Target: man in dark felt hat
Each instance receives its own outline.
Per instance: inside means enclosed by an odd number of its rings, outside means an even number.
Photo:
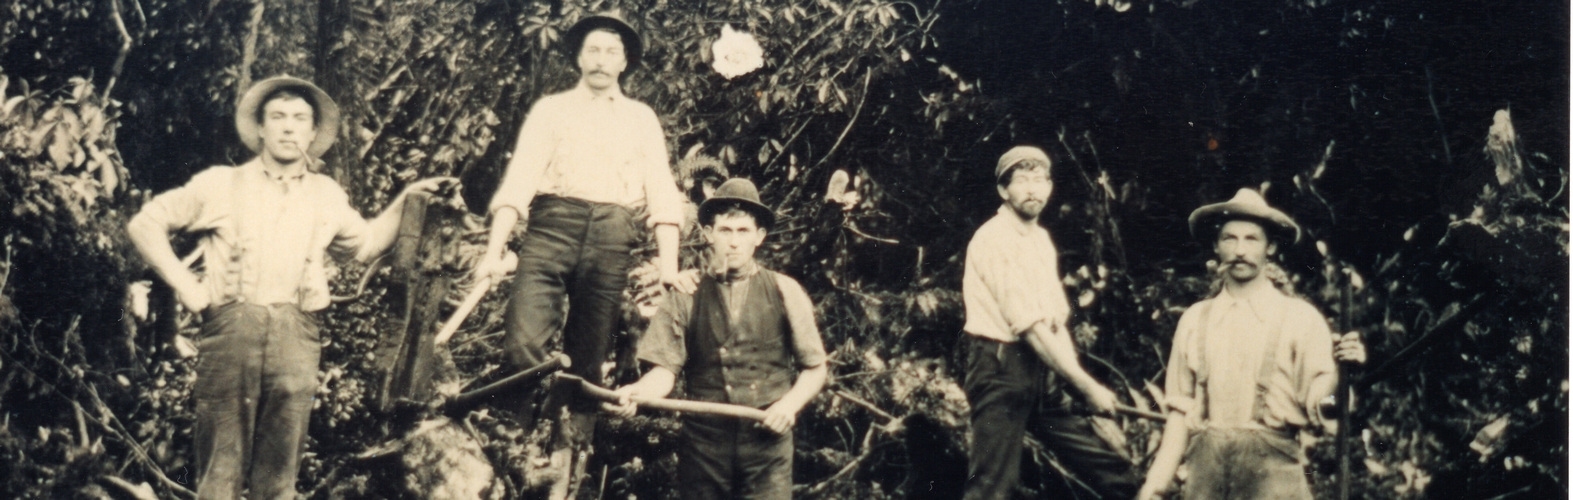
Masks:
[[[1070,411],[1070,396],[1058,384],[1048,385],[1050,371],[1076,388],[1098,412],[1113,413],[1117,403],[1115,394],[1083,370],[1066,323],[1071,312],[1058,269],[1058,253],[1039,217],[1052,191],[1051,161],[1040,148],[1020,145],[1004,153],[993,169],[1002,203],[997,213],[976,231],[966,251],[962,291],[967,320],[957,348],[966,364],[963,387],[970,405],[971,439],[965,500],[1006,500],[1014,497],[1019,483],[1023,437],[1029,429],[1073,472],[1107,498],[1131,498],[1140,479],[1130,462],[1095,433],[1088,418]]]
[[[627,418],[637,411],[630,398],[665,398],[681,376],[689,399],[744,405],[764,409],[768,417],[760,426],[729,417],[684,415],[678,459],[679,493],[686,500],[731,499],[791,499],[793,448],[792,429],[799,411],[822,389],[828,377],[826,356],[809,297],[795,279],[760,267],[753,256],[774,223],[774,213],[761,202],[755,186],[745,178],[727,180],[699,209],[699,218],[715,265],[702,279],[695,293],[669,293],[640,342],[638,358],[651,368],[638,382],[620,388],[621,405],[608,409]]]
[[[331,302],[324,264],[327,255],[364,261],[386,249],[394,240],[408,191],[433,191],[450,179],[431,179],[410,185],[375,220],[367,221],[351,206],[343,189],[331,178],[310,169],[335,140],[340,121],[338,107],[324,92],[305,80],[277,76],[254,84],[243,97],[236,113],[236,127],[244,144],[259,155],[241,166],[215,166],[195,175],[187,184],[155,196],[128,224],[128,234],[143,258],[175,290],[182,306],[203,316],[196,381],[192,389],[196,419],[195,430],[197,495],[202,499],[239,499],[249,478],[251,499],[292,499],[317,380],[321,335],[317,313]],[[200,235],[203,271],[200,277],[180,262],[168,239],[176,231]]]
[[[1293,244],[1300,239],[1300,228],[1288,215],[1272,207],[1254,190],[1241,189],[1232,200],[1200,207],[1188,218],[1193,235],[1211,243],[1216,256],[1223,285],[1217,294],[1190,307],[1181,317],[1173,342],[1165,380],[1169,416],[1158,451],[1138,498],[1153,500],[1170,488],[1182,459],[1191,468],[1182,493],[1185,498],[1231,499],[1312,499],[1304,467],[1306,459],[1296,436],[1303,429],[1333,430],[1337,420],[1323,416],[1332,405],[1338,375],[1335,360],[1362,364],[1366,356],[1357,331],[1342,335],[1331,333],[1326,319],[1313,305],[1276,287],[1269,275],[1280,244]]]
[[[643,46],[635,30],[613,15],[596,15],[577,22],[563,39],[581,74],[578,84],[570,90],[541,98],[529,111],[504,177],[490,205],[492,220],[488,248],[474,271],[476,278],[491,278],[494,285],[506,271],[502,256],[514,226],[521,221],[528,222],[506,316],[503,348],[516,368],[532,367],[548,359],[547,343],[561,330],[563,350],[573,362],[568,372],[599,384],[620,314],[639,230],[653,231],[658,251],[657,263],[662,284],[692,293],[695,277],[678,269],[678,229],[684,218],[682,201],[671,172],[664,133],[653,109],[622,94],[619,78],[638,65]],[[558,405],[574,397],[555,390],[542,410],[530,411],[528,394],[513,394],[499,401],[532,422],[536,415],[556,417]],[[577,427],[592,428],[597,403],[582,399],[571,402]]]

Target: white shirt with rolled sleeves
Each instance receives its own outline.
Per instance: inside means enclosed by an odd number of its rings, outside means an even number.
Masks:
[[[610,95],[596,97],[582,81],[573,89],[541,98],[530,110],[501,184],[490,205],[491,212],[503,207],[513,208],[523,219],[528,217],[530,203],[538,193],[646,209],[650,228],[659,224],[681,225],[683,219],[682,198],[677,189],[670,167],[665,138],[658,117],[649,106],[629,98],[614,89]]]
[[[1337,376],[1332,350],[1331,333],[1325,317],[1308,302],[1287,296],[1272,287],[1263,287],[1238,297],[1227,291],[1190,307],[1182,316],[1176,330],[1166,375],[1166,400],[1171,408],[1185,415],[1188,425],[1196,431],[1211,426],[1229,427],[1259,425],[1275,429],[1303,428],[1310,424],[1315,401],[1309,401],[1311,389],[1318,378]],[[1268,383],[1264,401],[1267,410],[1261,422],[1252,421],[1258,373],[1266,347],[1263,343],[1268,329],[1279,323],[1283,325],[1275,352],[1274,367]],[[1201,400],[1197,385],[1206,382],[1205,402]]]
[[[962,291],[966,314],[964,329],[968,334],[1012,344],[1038,322],[1049,321],[1051,325],[1063,328],[1070,310],[1059,272],[1057,251],[1046,229],[1036,224],[1025,223],[1006,206],[1001,206],[998,213],[977,230],[967,249]]]

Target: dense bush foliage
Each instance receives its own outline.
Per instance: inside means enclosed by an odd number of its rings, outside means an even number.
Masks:
[[[1162,408],[1162,367],[1179,314],[1214,287],[1204,253],[1183,225],[1185,213],[1245,186],[1258,187],[1305,226],[1308,240],[1282,253],[1292,290],[1316,304],[1337,328],[1363,331],[1372,360],[1356,377],[1354,492],[1368,498],[1567,496],[1568,202],[1565,2],[1445,6],[1377,0],[1331,5],[1327,2],[1000,0],[933,2],[744,0],[736,2],[267,0],[223,2],[57,0],[13,3],[0,18],[0,258],[0,462],[0,493],[17,498],[185,497],[191,487],[188,339],[196,323],[171,298],[129,250],[122,226],[143,200],[210,165],[240,162],[249,154],[231,133],[234,103],[248,82],[282,72],[312,78],[345,110],[344,134],[325,160],[360,209],[372,214],[412,179],[462,175],[470,208],[484,207],[531,101],[574,84],[575,73],[558,49],[560,34],[585,14],[616,8],[645,35],[647,57],[624,89],[660,114],[681,184],[693,193],[696,167],[755,180],[782,220],[761,253],[767,265],[798,278],[812,294],[831,359],[833,382],[799,420],[796,478],[800,496],[816,498],[957,497],[967,445],[966,404],[950,352],[963,321],[959,290],[965,241],[998,204],[989,170],[998,154],[1017,142],[1042,145],[1056,160],[1050,225],[1077,315],[1072,324],[1089,370],[1137,407]],[[413,498],[398,460],[374,453],[436,418],[430,411],[377,411],[376,371],[390,324],[386,270],[345,264],[333,284],[342,301],[323,313],[328,334],[301,487],[310,498]],[[672,498],[676,419],[653,415],[601,424],[583,496]],[[488,495],[511,498],[530,488],[540,441],[505,412],[484,407],[452,421],[497,470]],[[500,377],[501,294],[492,294],[462,328],[449,349],[451,386]],[[653,275],[647,263],[631,276],[617,379],[637,377],[628,357],[648,311]],[[713,70],[712,44],[728,29],[746,33],[763,48],[763,67],[731,78]],[[1024,487],[1034,495],[1088,495],[1043,448],[1031,444]],[[1124,417],[1099,421],[1141,466],[1156,446],[1158,424]],[[1308,438],[1319,497],[1331,497],[1338,458],[1326,436]],[[471,215],[452,249],[452,269],[467,269],[481,249],[485,219]],[[684,241],[686,267],[705,261],[692,230]],[[469,284],[460,282],[445,300],[455,304]]]

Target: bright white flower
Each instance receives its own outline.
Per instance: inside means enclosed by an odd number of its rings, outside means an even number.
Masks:
[[[749,73],[763,66],[763,49],[751,34],[744,32],[733,30],[729,24],[724,26],[721,35],[712,46],[712,54],[714,58],[712,65],[716,72],[729,80]]]

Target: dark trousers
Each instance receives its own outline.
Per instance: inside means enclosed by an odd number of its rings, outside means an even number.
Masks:
[[[1290,432],[1262,429],[1230,429],[1210,428],[1192,435],[1185,457],[1191,473],[1183,488],[1183,498],[1227,500],[1309,500],[1313,498],[1308,485],[1302,450]]]
[[[727,417],[689,416],[684,418],[680,439],[677,470],[680,497],[686,500],[790,500],[792,486],[793,440],[792,434],[779,435],[750,421]]]
[[[1054,455],[1081,480],[1094,487],[1103,498],[1133,498],[1142,480],[1131,465],[1095,434],[1087,418],[1072,413],[1047,392],[1048,368],[1025,341],[1007,344],[963,333],[960,347],[965,356],[966,373],[964,387],[971,410],[971,443],[968,469],[969,475],[964,496],[968,500],[1007,500],[1015,497],[1019,482],[1024,437],[1029,428]]]
[[[598,384],[602,382],[602,363],[606,360],[613,332],[619,321],[636,234],[635,221],[630,209],[620,206],[541,194],[532,201],[512,296],[505,314],[505,351],[517,368],[532,367],[548,359],[547,343],[561,326],[563,350],[573,363],[567,372]],[[594,412],[597,406],[592,400],[576,404],[575,411]]]
[[[249,478],[251,500],[294,499],[296,481],[317,383],[317,373],[321,347],[320,326],[314,317],[289,304],[261,305],[234,302],[206,310],[198,345],[200,351],[192,397],[195,402],[196,423],[194,434],[199,499],[240,499],[245,480]]]

